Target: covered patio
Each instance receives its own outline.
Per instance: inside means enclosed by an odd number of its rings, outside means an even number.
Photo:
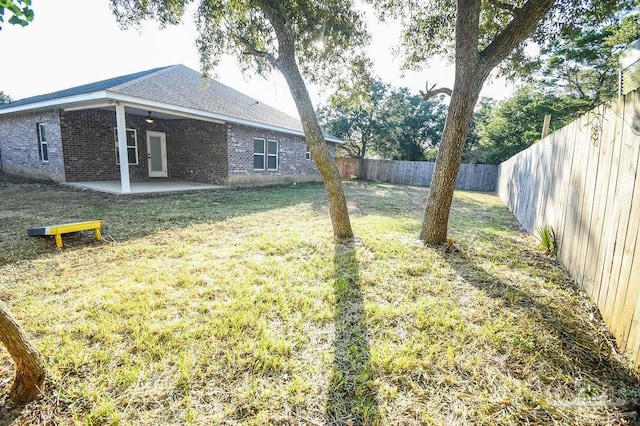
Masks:
[[[212,190],[218,190],[227,189],[230,187],[203,183],[186,181],[166,180],[131,181],[129,191],[123,191],[120,180],[113,180],[111,181],[66,182],[63,185],[81,189],[114,194],[135,194],[158,193],[163,193],[185,191]]]

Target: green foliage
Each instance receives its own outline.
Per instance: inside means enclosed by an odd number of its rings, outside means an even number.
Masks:
[[[421,96],[411,94],[407,88],[393,88],[376,79],[370,79],[368,85],[369,92],[363,91],[362,79],[358,85],[343,87],[343,91],[332,95],[329,104],[318,109],[321,120],[328,131],[344,139],[346,143],[340,149],[348,155],[354,157],[361,157],[367,154],[385,159],[418,161],[423,160],[434,160],[446,118],[446,106],[439,97],[424,102]]]
[[[25,26],[34,20],[34,13],[31,7],[31,0],[0,0],[0,24],[4,23],[5,12],[9,12],[11,16],[8,21],[11,24]],[[0,25],[0,30],[2,29],[2,25]]]
[[[555,232],[550,225],[545,225],[536,229],[538,239],[546,254],[555,256],[557,253],[557,237]]]
[[[443,57],[453,61],[455,54],[455,22],[457,2],[453,0],[439,0],[423,2],[412,0],[391,0],[377,1],[369,0],[383,20],[399,20],[403,26],[401,42],[405,68],[421,69],[423,65],[436,57]],[[619,11],[633,10],[635,0],[556,0],[550,12],[531,35],[530,39],[543,45],[552,40],[573,38],[577,29],[589,24],[604,22]],[[477,51],[481,51],[491,44],[513,19],[517,12],[529,4],[540,3],[536,1],[509,0],[500,2],[482,1],[479,22],[480,37]],[[527,58],[524,52],[524,45],[516,47],[508,56],[508,60],[500,64],[501,72],[514,77],[522,72],[531,72],[531,58]]]
[[[511,98],[497,104],[486,118],[474,117],[474,124],[478,140],[464,155],[468,161],[498,164],[539,140],[545,113],[552,116],[551,131],[556,130],[598,105],[617,95],[619,53],[630,41],[640,37],[640,13],[619,17],[613,17],[605,24],[589,26],[576,32],[576,37],[552,40],[543,47],[541,55],[536,62],[529,84],[517,90]],[[473,127],[469,139],[474,137]]]
[[[480,145],[481,138],[480,133],[480,128],[487,125],[491,113],[497,102],[495,99],[488,97],[481,97],[474,112],[473,119],[464,149],[463,154],[463,162],[476,163],[484,163],[487,161],[483,156],[483,149]]]
[[[418,161],[427,159],[426,150],[434,148],[439,144],[446,119],[446,107],[441,98],[433,98],[425,102],[420,95],[413,95],[405,88],[392,91],[386,100],[380,115],[381,132],[376,141],[376,152],[383,158],[398,160]]]
[[[587,26],[575,32],[572,37],[552,40],[542,47],[538,62],[541,66],[539,71],[533,73],[533,79],[539,87],[552,91],[559,97],[570,97],[581,103],[577,111],[583,113],[617,95],[618,84],[619,54],[630,42],[640,38],[640,12],[619,17],[615,16],[604,23]]]
[[[477,163],[498,164],[530,146],[540,139],[545,114],[552,114],[551,131],[560,128],[573,118],[575,111],[573,105],[564,103],[553,96],[542,93],[531,86],[518,88],[512,97],[496,104],[492,107],[485,106],[481,116],[477,117],[476,124],[479,141],[467,152],[466,157]],[[490,112],[486,109],[490,107]]]
[[[280,42],[273,26],[279,23],[290,33],[287,42],[291,42],[296,59],[306,77],[315,80],[322,81],[332,78],[338,68],[350,63],[349,59],[353,56],[352,47],[362,45],[367,39],[360,12],[354,10],[352,3],[346,0],[330,0],[321,2],[288,0],[279,2],[222,0],[213,2],[200,0],[194,18],[200,35],[196,43],[200,53],[202,69],[205,74],[210,73],[226,53],[235,57],[244,72],[256,72],[264,76],[273,70],[285,44]],[[122,26],[130,27],[148,19],[157,21],[162,26],[178,24],[183,17],[188,0],[111,0],[112,11]]]
[[[2,91],[0,91],[0,104],[3,104],[8,103],[12,101],[11,97],[7,94],[6,94]]]
[[[323,123],[325,130],[343,139],[345,143],[337,148],[348,156],[365,158],[371,137],[380,132],[377,118],[382,107],[384,98],[388,95],[390,87],[368,72],[372,65],[369,60],[359,57],[352,64],[351,72],[341,79],[338,83],[338,90],[329,97],[328,104],[323,106],[318,109],[319,120]]]

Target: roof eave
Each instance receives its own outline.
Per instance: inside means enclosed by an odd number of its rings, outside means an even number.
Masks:
[[[64,109],[65,106],[72,105],[79,105],[85,103],[88,105],[92,105],[97,101],[103,101],[107,100],[107,91],[98,91],[85,94],[54,99],[45,101],[30,103],[22,105],[0,109],[0,115],[6,115],[24,112],[52,109]]]
[[[248,126],[262,129],[275,131],[304,137],[305,135],[303,131],[242,119],[236,117],[204,111],[193,108],[185,107],[158,101],[149,100],[116,92],[108,92],[108,98],[131,105],[144,106],[160,109],[167,111],[174,111],[195,116],[205,117],[211,120]],[[333,143],[344,143],[341,139],[327,137],[326,140]]]
[[[180,106],[163,102],[150,100],[106,90],[71,96],[0,109],[0,116],[5,115],[34,111],[52,109],[65,109],[65,107],[76,109],[80,106],[89,109],[103,106],[108,102],[121,102],[128,105],[179,113],[197,118],[201,117],[213,121],[221,123],[231,123],[305,137],[304,132],[299,130],[286,128],[220,114],[213,113],[192,108]],[[325,137],[327,142],[338,143],[344,143],[341,139]]]

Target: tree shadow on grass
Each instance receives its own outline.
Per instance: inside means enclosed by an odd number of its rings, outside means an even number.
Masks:
[[[102,219],[105,226],[102,231],[105,241],[125,242],[172,229],[181,229],[200,224],[215,223],[230,219],[289,207],[303,203],[316,203],[323,192],[321,184],[312,183],[254,188],[194,191],[166,193],[116,195],[83,190],[62,186],[49,182],[18,180],[0,173],[0,245],[0,266],[26,260],[30,260],[61,253],[49,236],[37,238],[27,236],[27,228],[79,221]],[[105,244],[94,241],[93,233],[82,232],[74,235],[68,234],[63,235],[65,252]]]
[[[536,347],[536,362],[544,373],[547,380],[558,380],[558,385],[568,385],[560,378],[575,377],[574,391],[580,391],[580,387],[591,381],[596,382],[610,393],[607,397],[621,416],[628,412],[640,413],[640,404],[637,391],[627,397],[621,394],[626,389],[640,390],[640,384],[636,376],[620,356],[615,353],[613,338],[599,321],[592,324],[584,305],[582,315],[571,310],[576,307],[567,302],[555,299],[553,295],[508,282],[492,274],[480,265],[474,257],[457,254],[442,254],[444,260],[450,265],[465,282],[480,290],[489,297],[499,302],[500,309],[529,317],[528,324],[535,324],[536,330],[521,330],[522,334],[529,333],[535,337],[536,332],[547,333],[553,336],[552,342],[558,342],[548,346]],[[525,257],[539,269],[550,261],[540,254],[525,248],[519,248],[520,253],[513,254]],[[520,362],[524,360],[514,356],[506,366],[514,376],[518,377],[523,374],[536,375],[536,370],[524,373]],[[568,293],[578,293],[580,288],[567,277],[561,284]],[[550,413],[541,413],[542,417],[532,417],[525,420],[536,422],[545,419],[551,422],[554,416]],[[544,276],[546,271],[542,270],[540,274]],[[581,397],[576,392],[576,400]],[[594,315],[598,321],[600,316]]]
[[[354,240],[336,243],[334,262],[336,274],[334,288],[336,309],[335,324],[335,352],[332,373],[329,384],[326,418],[330,424],[346,424],[350,422],[357,425],[377,423],[379,416],[371,367],[371,355],[364,309],[363,293],[360,286],[359,269],[356,253],[356,245]]]

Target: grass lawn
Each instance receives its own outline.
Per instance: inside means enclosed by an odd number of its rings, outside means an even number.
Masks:
[[[449,231],[460,251],[452,253],[422,246],[417,238],[428,189],[388,184],[344,182],[357,240],[339,247],[333,243],[324,188],[318,184],[147,196],[113,196],[0,176],[0,296],[43,353],[50,375],[44,395],[22,410],[10,410],[0,398],[0,424],[31,425],[84,424],[88,425],[333,424],[443,425],[486,424],[623,424],[635,422],[640,385],[620,354],[595,309],[556,261],[543,255],[534,238],[519,230],[519,225],[494,194],[456,192]],[[103,242],[94,242],[91,231],[64,237],[65,249],[58,251],[52,239],[27,237],[25,228],[70,221],[104,219]],[[0,392],[8,390],[14,370],[4,347],[0,351]]]

